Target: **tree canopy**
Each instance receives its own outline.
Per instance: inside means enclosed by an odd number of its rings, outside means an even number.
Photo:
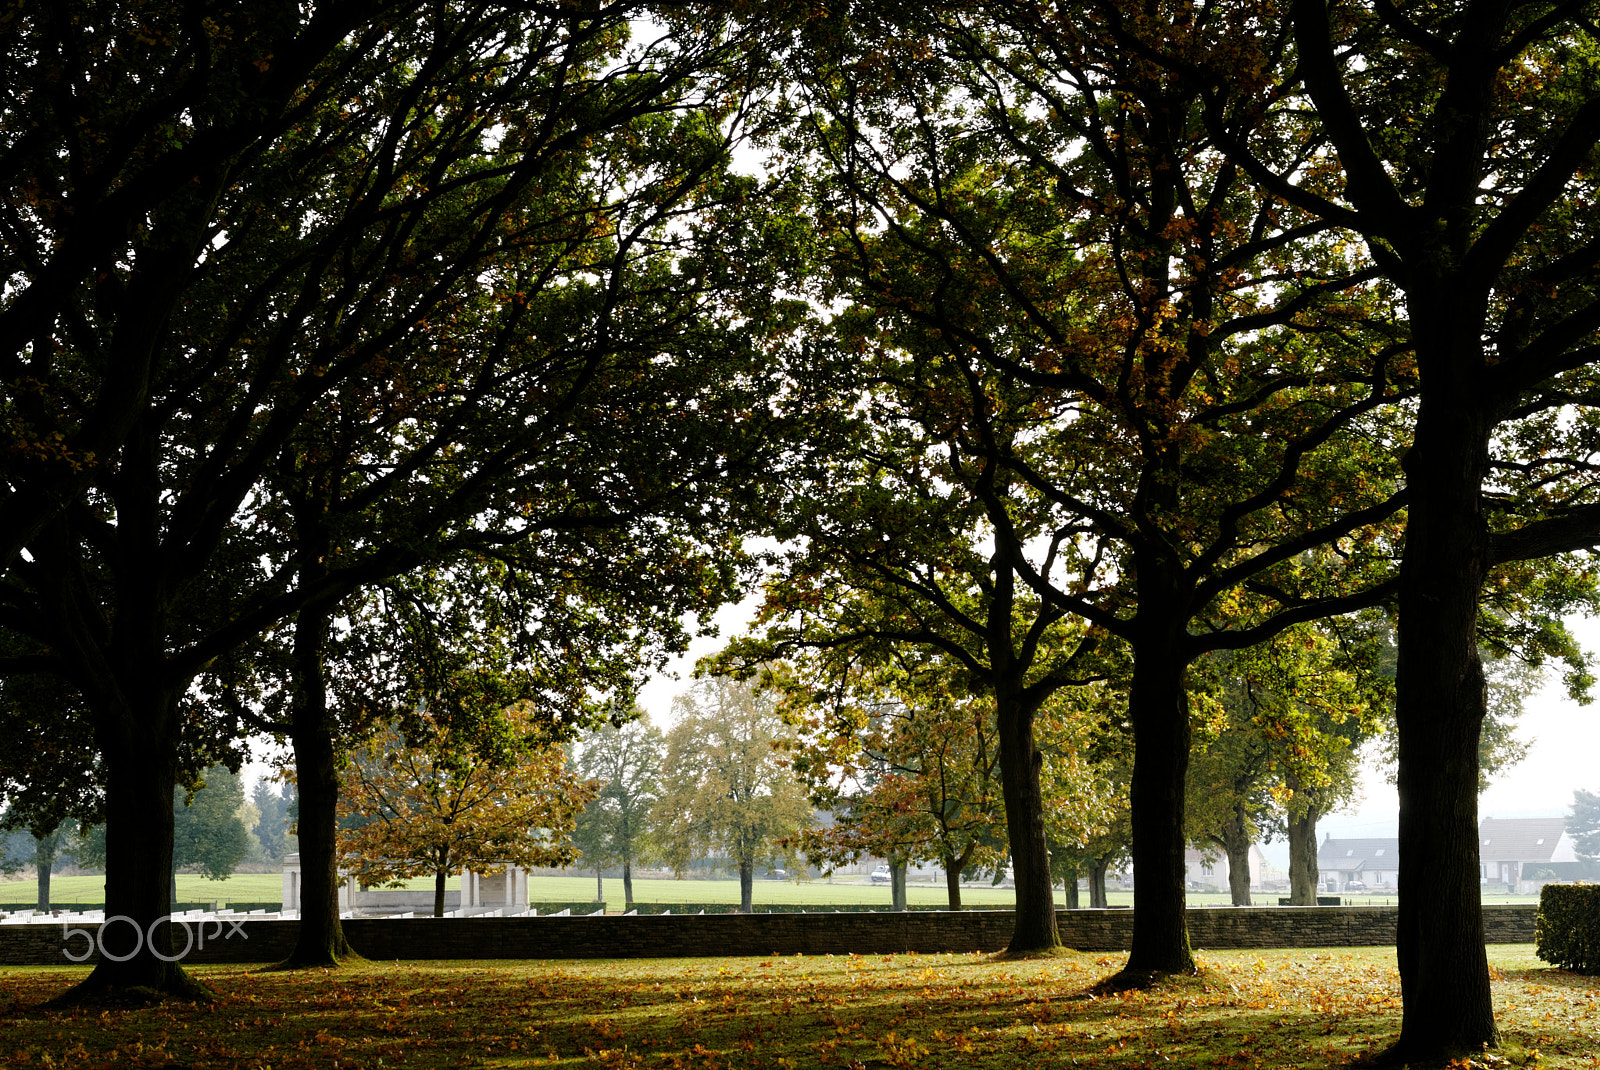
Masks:
[[[657,853],[656,831],[649,820],[651,807],[660,795],[666,749],[665,735],[634,710],[634,718],[621,725],[604,725],[585,737],[571,765],[577,776],[601,785],[599,792],[578,816],[572,840],[581,852],[583,864],[597,872],[597,900],[602,899],[599,873],[607,867],[620,866],[624,883],[624,902],[633,902],[632,871],[634,864],[647,861]]]
[[[513,733],[508,753],[482,753],[478,740],[422,715],[420,728],[426,735],[412,743],[397,727],[381,731],[352,755],[341,782],[340,814],[356,822],[340,834],[341,863],[364,884],[383,884],[421,875],[435,878],[434,914],[443,916],[446,878],[465,869],[494,874],[510,864],[527,867],[565,865],[576,856],[569,838],[579,812],[598,791],[598,784],[578,778],[566,769],[563,749],[540,740],[525,706],[505,710],[506,723]]]
[[[758,694],[751,684],[724,678],[705,679],[673,702],[676,721],[668,733],[660,796],[652,810],[663,862],[681,873],[693,858],[713,853],[736,865],[741,883],[741,910],[750,912],[756,863],[782,859],[792,864],[798,852],[785,839],[812,823],[812,808],[779,745],[786,733],[772,697]]]

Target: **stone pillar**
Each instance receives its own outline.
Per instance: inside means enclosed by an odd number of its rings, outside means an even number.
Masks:
[[[298,911],[300,907],[301,869],[299,853],[291,853],[284,856],[282,876],[282,898],[281,909]]]

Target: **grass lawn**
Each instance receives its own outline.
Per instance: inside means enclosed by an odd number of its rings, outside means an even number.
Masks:
[[[865,878],[839,877],[833,881],[755,881],[754,903],[829,905],[890,902],[889,886],[868,884]],[[280,902],[283,882],[280,874],[235,874],[220,882],[182,873],[177,877],[179,901]],[[739,903],[738,880],[638,879],[633,881],[636,900],[653,903]],[[594,876],[531,876],[530,899],[534,902],[589,902],[595,897]],[[57,906],[104,902],[104,877],[56,877],[52,881],[52,900]],[[1014,906],[1014,890],[985,886],[963,887],[963,905],[970,908]],[[919,882],[908,885],[908,902],[914,904],[942,905],[948,900],[942,881],[932,884]],[[32,880],[0,881],[0,903],[33,903],[37,891]],[[603,883],[608,910],[624,910],[622,880],[608,877]],[[1190,906],[1227,906],[1228,894],[1191,892],[1187,898]],[[1347,900],[1356,904],[1391,905],[1396,901],[1392,892],[1351,895]],[[1484,903],[1534,903],[1537,896],[1484,895]],[[1113,888],[1109,894],[1110,906],[1132,906],[1133,892]],[[406,888],[432,890],[432,878],[424,877],[406,882]],[[1255,895],[1258,906],[1276,904],[1277,893]],[[1065,905],[1064,893],[1057,887],[1057,903]],[[459,889],[458,878],[451,878],[450,889]]]
[[[186,902],[220,900],[226,902],[281,902],[283,879],[280,873],[249,874],[237,873],[222,881],[208,880],[198,875],[182,874],[177,875],[178,900]],[[51,881],[51,898],[54,906],[67,906],[77,903],[100,903],[104,901],[104,876],[54,876]],[[0,882],[0,903],[24,903],[30,905],[36,901],[37,886],[34,880],[9,880]]]
[[[1125,996],[1089,998],[1084,989],[1119,966],[1120,957],[1077,953],[1031,962],[992,962],[974,954],[566,962],[367,964],[345,970],[271,974],[238,967],[199,967],[193,971],[221,995],[215,1005],[45,1012],[38,1005],[83,975],[84,968],[0,967],[0,1066],[63,1069],[179,1066],[211,1070],[297,1070],[460,1067],[685,1068],[907,1067],[996,1070],[1018,1067],[1331,1067],[1393,1039],[1399,1024],[1398,982],[1392,949],[1202,952],[1202,975]],[[1600,1067],[1600,981],[1547,969],[1526,946],[1493,946],[1495,1001],[1511,1064],[1575,1070]]]

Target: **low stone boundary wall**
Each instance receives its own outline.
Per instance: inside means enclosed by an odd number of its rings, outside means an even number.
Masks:
[[[1005,947],[1014,925],[1012,910],[963,912],[841,913],[434,919],[347,919],[343,927],[353,949],[374,960],[628,958],[792,954],[869,954],[992,951]],[[1197,949],[1369,946],[1394,945],[1397,907],[1335,907],[1201,908],[1187,911],[1191,943]],[[286,957],[294,945],[298,921],[224,921],[188,919],[195,940],[182,961],[197,963],[266,963]],[[66,964],[88,952],[85,963],[96,961],[98,924],[0,924],[0,964]],[[1129,948],[1134,918],[1132,910],[1071,910],[1057,912],[1062,938],[1067,947],[1094,952],[1122,952]],[[1486,943],[1532,943],[1536,905],[1485,906]],[[182,927],[174,934],[174,953],[184,946]]]

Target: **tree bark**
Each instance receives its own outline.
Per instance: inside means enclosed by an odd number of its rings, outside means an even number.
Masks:
[[[36,838],[34,859],[37,873],[36,889],[37,895],[36,910],[42,914],[51,911],[51,879],[53,864],[57,857],[61,834],[58,828],[47,836]]]
[[[177,691],[154,687],[136,693],[125,689],[97,718],[97,738],[104,765],[106,807],[106,922],[101,929],[104,954],[87,978],[58,999],[64,1004],[88,1001],[102,995],[209,997],[209,990],[190,979],[179,963],[185,948],[174,949],[172,926],[166,922],[171,910],[170,888],[174,840],[173,797],[176,785],[179,723]]]
[[[1287,827],[1289,854],[1290,904],[1298,906],[1316,906],[1318,893],[1317,838],[1316,826],[1321,813],[1315,806],[1309,806],[1300,814],[1289,813]]]
[[[604,901],[602,867],[596,866],[596,890],[595,901],[598,903]]]
[[[1148,629],[1133,646],[1134,665],[1129,703],[1135,746],[1130,792],[1135,911],[1131,951],[1124,972],[1132,981],[1148,974],[1194,973],[1195,965],[1185,921],[1184,809],[1186,776],[1191,740],[1184,676],[1185,665],[1178,652],[1183,632]],[[1141,603],[1140,612],[1171,620],[1184,620],[1182,613],[1161,614],[1161,607]]]
[[[1223,827],[1223,836],[1229,864],[1229,881],[1231,904],[1236,907],[1253,905],[1251,897],[1251,877],[1249,869],[1249,857],[1250,839],[1241,804],[1235,808]]]
[[[1096,859],[1091,868],[1089,878],[1091,908],[1104,909],[1108,907],[1108,900],[1106,888],[1106,875],[1109,868],[1110,858]]]
[[[947,888],[947,908],[951,911],[962,911],[961,892],[961,867],[951,859],[947,858],[943,861]]]
[[[624,856],[622,875],[624,887],[626,909],[631,909],[634,900],[631,871],[631,860]]]
[[[440,867],[434,872],[434,892],[433,917],[442,918],[445,913],[445,901],[448,877],[448,868]],[[461,906],[466,906],[464,901]]]
[[[742,913],[748,914],[753,912],[753,859],[747,858],[742,858],[739,863],[740,881],[741,905],[740,909]]]
[[[1007,951],[1014,954],[1053,950],[1060,947],[1046,836],[1040,774],[1042,755],[1035,746],[1033,728],[1037,705],[1017,694],[997,670],[996,704],[1001,776],[1016,897],[1015,926]],[[959,869],[950,876],[953,909],[959,909]]]
[[[1403,1002],[1402,1030],[1393,1055],[1419,1062],[1460,1056],[1497,1043],[1485,949],[1479,883],[1477,828],[1479,737],[1486,710],[1485,680],[1478,649],[1476,624],[1480,594],[1489,568],[1489,537],[1480,502],[1492,425],[1477,383],[1424,341],[1434,327],[1433,341],[1448,347],[1452,330],[1464,330],[1476,342],[1479,324],[1451,322],[1455,311],[1443,285],[1433,302],[1412,292],[1412,313],[1424,383],[1434,373],[1436,389],[1423,392],[1413,444],[1404,462],[1411,496],[1400,580],[1397,693],[1400,883],[1397,953]]]
[[[306,609],[296,621],[293,660],[294,688],[291,731],[299,806],[298,835],[302,872],[301,905],[296,948],[279,966],[285,968],[336,966],[355,955],[343,933],[338,903],[337,804],[339,789],[332,718],[329,709],[321,654],[329,623],[326,609]]]
[[[891,908],[895,911],[905,911],[907,907],[906,881],[907,877],[907,863],[903,860],[891,860],[889,864],[891,876]]]
[[[1080,900],[1076,868],[1063,879],[1065,905],[1067,909],[1078,909],[1080,905]]]

